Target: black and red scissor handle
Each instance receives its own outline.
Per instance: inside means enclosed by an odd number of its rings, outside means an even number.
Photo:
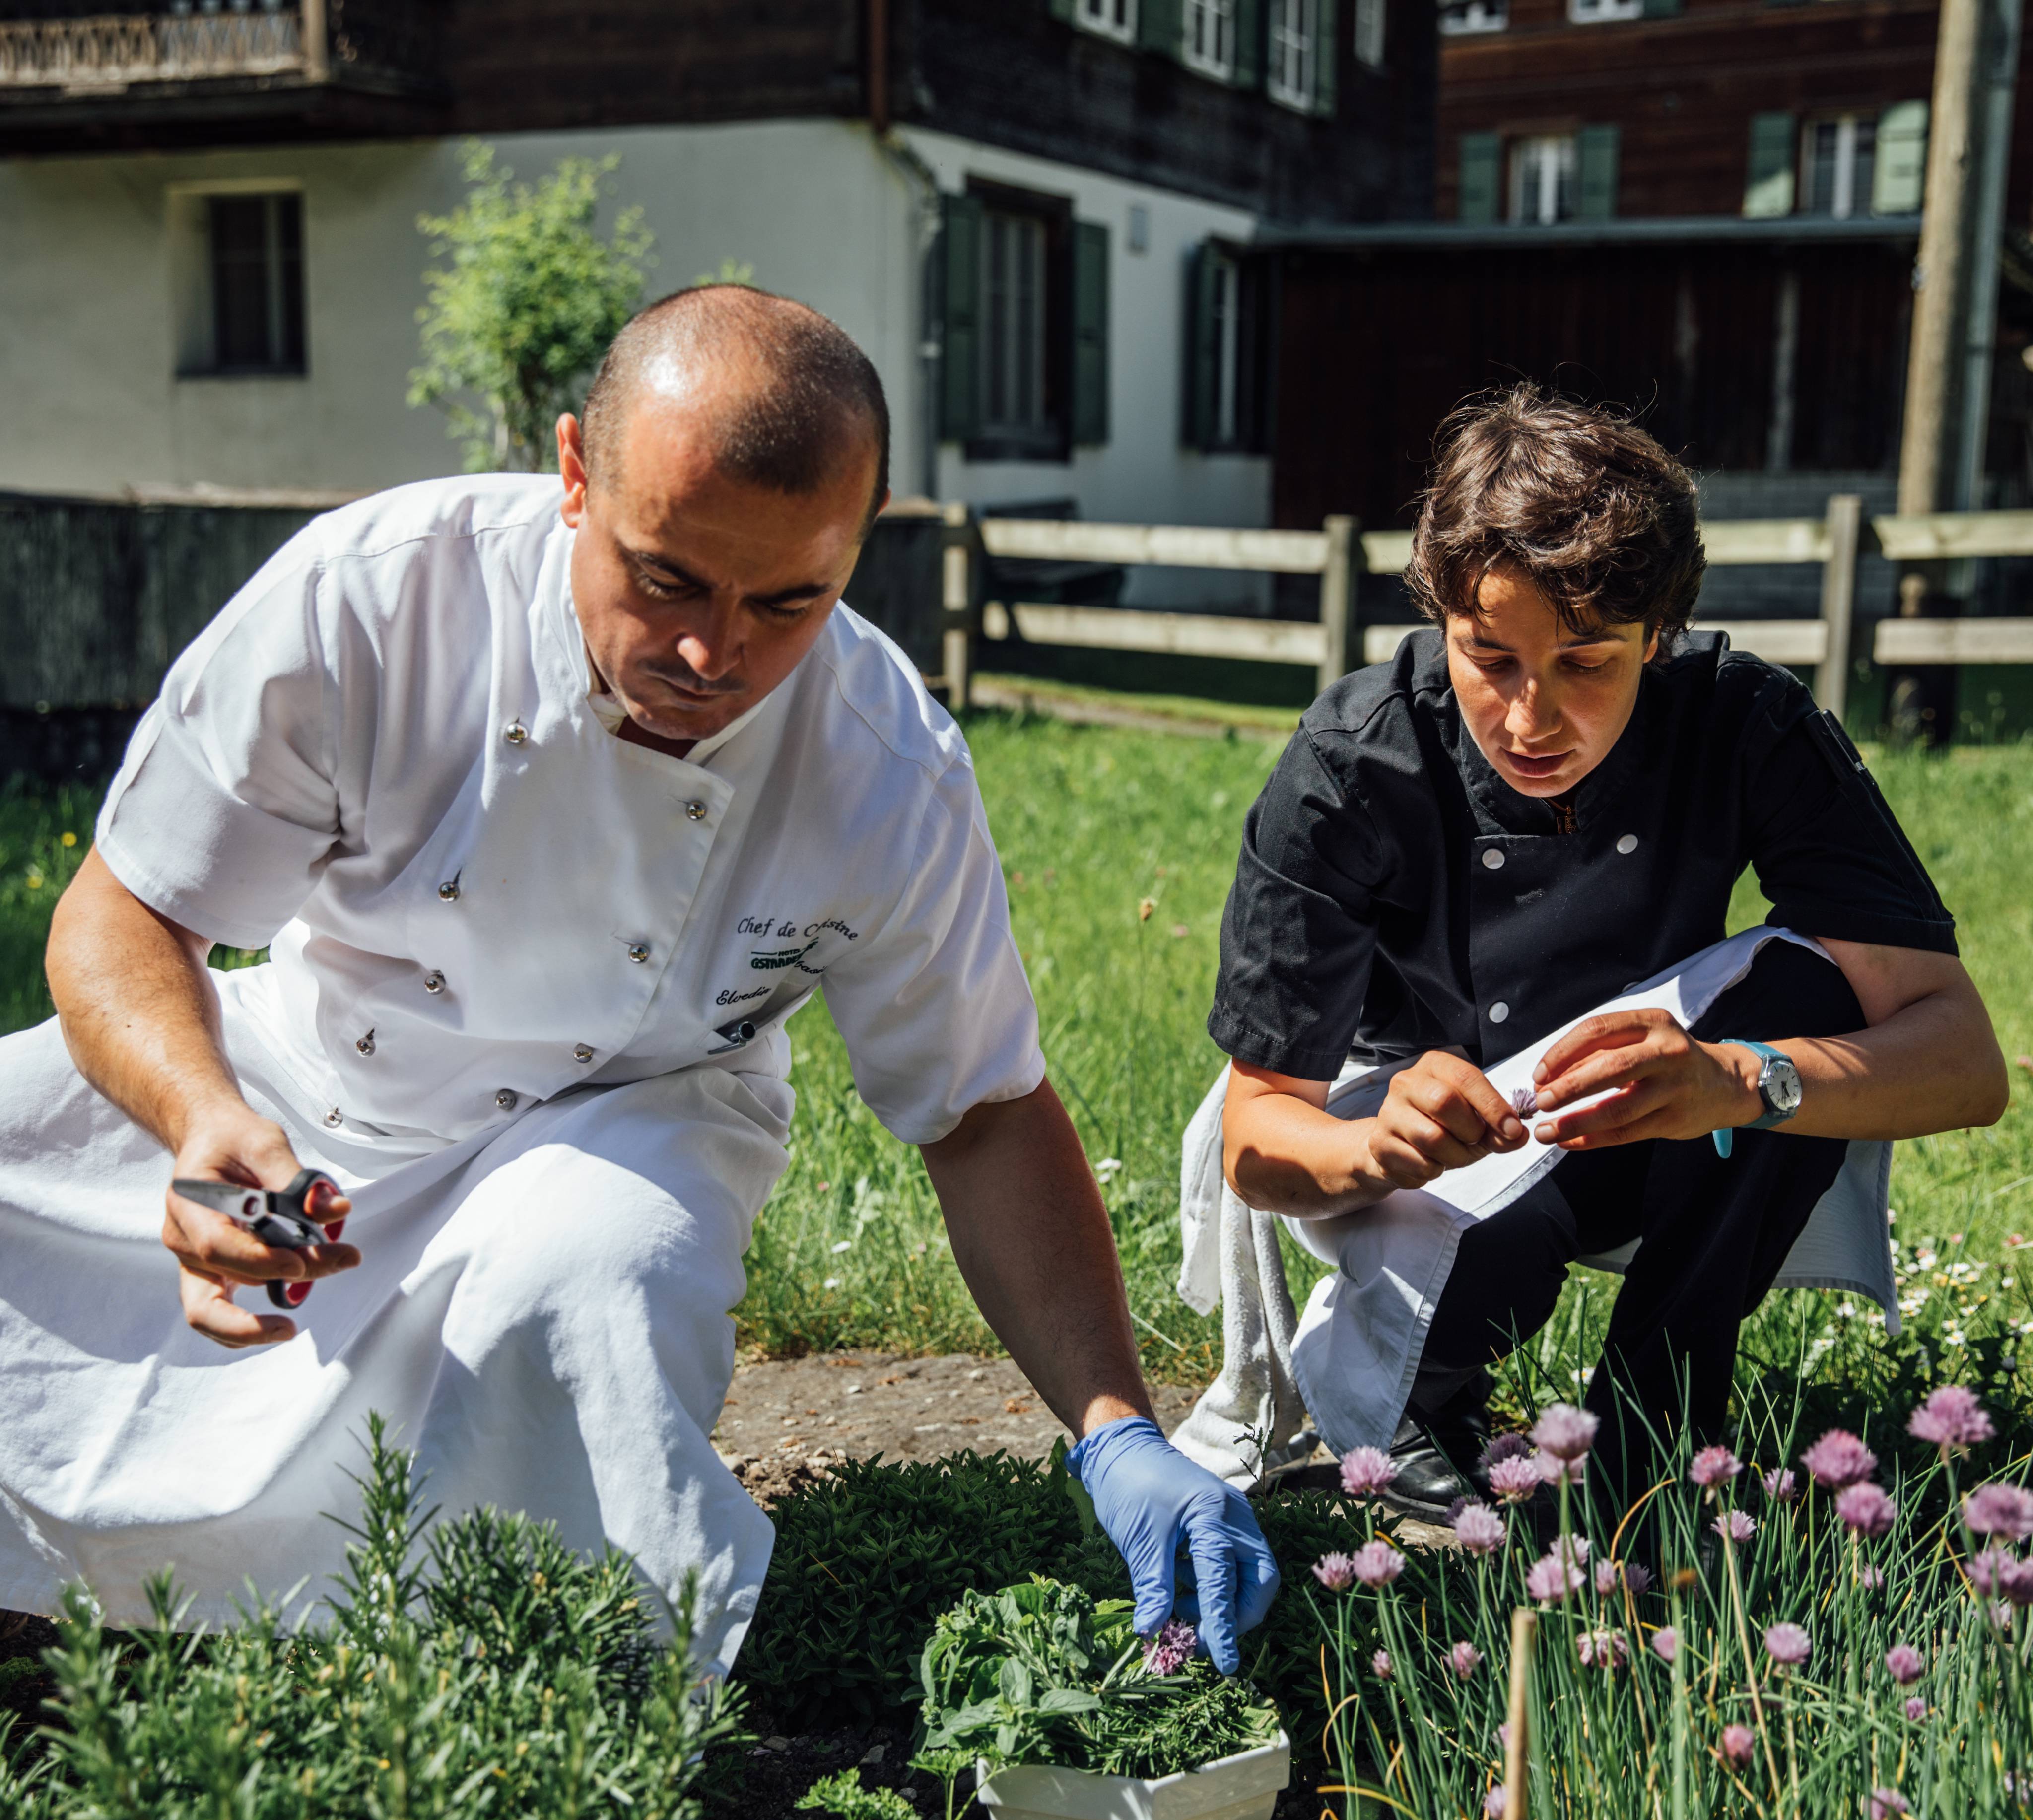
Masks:
[[[325,1223],[318,1217],[318,1208],[343,1193],[330,1176],[305,1168],[282,1191],[245,1187],[233,1183],[189,1178],[176,1178],[170,1185],[176,1194],[222,1212],[265,1245],[280,1249],[301,1249],[339,1239],[345,1225],[343,1217]],[[309,1282],[271,1280],[265,1285],[269,1300],[279,1308],[294,1309],[302,1305],[313,1286]]]

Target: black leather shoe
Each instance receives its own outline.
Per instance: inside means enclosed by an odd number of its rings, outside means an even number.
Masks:
[[[1489,1486],[1480,1459],[1489,1439],[1487,1402],[1491,1385],[1486,1372],[1480,1372],[1436,1411],[1408,1408],[1393,1439],[1390,1455],[1398,1474],[1380,1499],[1389,1507],[1427,1522],[1448,1522],[1454,1506],[1466,1499],[1488,1499]]]

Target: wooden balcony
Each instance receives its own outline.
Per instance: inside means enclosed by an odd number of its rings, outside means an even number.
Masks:
[[[56,90],[62,95],[101,95],[144,84],[287,76],[310,77],[301,13],[294,9],[187,16],[134,14],[0,23],[0,90]]]

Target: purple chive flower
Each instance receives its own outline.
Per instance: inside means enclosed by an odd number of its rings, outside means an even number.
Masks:
[[[1380,1648],[1374,1653],[1371,1660],[1372,1672],[1380,1679],[1387,1680],[1395,1678],[1395,1666],[1389,1652]]]
[[[1649,1570],[1637,1563],[1598,1562],[1594,1571],[1594,1586],[1599,1596],[1607,1597],[1613,1594],[1621,1586],[1634,1596],[1642,1595],[1649,1586],[1653,1578]]]
[[[1580,1484],[1585,1478],[1587,1460],[1586,1455],[1570,1459],[1543,1452],[1536,1452],[1529,1458],[1529,1462],[1537,1466],[1544,1483],[1557,1485],[1562,1483]]]
[[[1873,1791],[1867,1801],[1869,1820],[1893,1820],[1893,1817],[1910,1813],[1910,1806],[1906,1799],[1896,1790],[1881,1788]]]
[[[1599,1426],[1599,1417],[1589,1412],[1565,1403],[1555,1403],[1544,1411],[1532,1431],[1531,1438],[1543,1452],[1563,1461],[1578,1461],[1589,1452]]]
[[[1336,1552],[1324,1555],[1311,1570],[1317,1581],[1331,1592],[1345,1592],[1353,1582],[1356,1576],[1355,1563],[1347,1554]]]
[[[1908,1432],[1919,1439],[1948,1451],[1971,1447],[1993,1438],[1993,1424],[1973,1392],[1963,1386],[1949,1385],[1937,1387],[1909,1417]]]
[[[1908,1698],[1904,1703],[1904,1713],[1909,1721],[1917,1724],[1926,1717],[1927,1709],[1925,1699],[1917,1695]]]
[[[1888,1651],[1885,1659],[1886,1669],[1896,1683],[1903,1686],[1908,1685],[1918,1680],[1924,1670],[1924,1661],[1919,1652],[1911,1645],[1901,1642]]]
[[[1765,1495],[1773,1500],[1783,1504],[1791,1502],[1795,1495],[1796,1484],[1795,1476],[1791,1469],[1774,1468],[1764,1474],[1762,1481]]]
[[[1451,1649],[1448,1657],[1450,1665],[1457,1677],[1465,1681],[1471,1678],[1484,1659],[1481,1652],[1471,1643],[1465,1640],[1456,1642]]]
[[[1529,1568],[1526,1575],[1526,1590],[1533,1600],[1550,1604],[1562,1601],[1571,1593],[1579,1590],[1583,1582],[1580,1567],[1571,1560],[1550,1552]]]
[[[1499,1785],[1488,1789],[1484,1799],[1482,1810],[1486,1820],[1501,1820],[1507,1808],[1508,1796],[1505,1787]]]
[[[2003,1600],[1991,1604],[1988,1608],[1988,1614],[1994,1627],[2000,1631],[2009,1630],[2012,1620],[2012,1607]]]
[[[1384,1451],[1373,1447],[1364,1447],[1353,1449],[1342,1457],[1339,1468],[1343,1492],[1356,1497],[1373,1497],[1389,1486],[1397,1477],[1397,1469]]]
[[[1510,1455],[1497,1461],[1488,1470],[1492,1492],[1503,1502],[1514,1504],[1521,1504],[1532,1497],[1543,1481],[1534,1455]]]
[[[2023,1541],[2033,1533],[2033,1493],[2019,1487],[2000,1483],[1990,1483],[1979,1488],[1964,1500],[1964,1519],[1970,1530],[1975,1534],[2007,1537],[2014,1541]]]
[[[1859,1567],[1857,1572],[1858,1584],[1867,1590],[1875,1590],[1882,1587],[1885,1579],[1883,1571],[1874,1563],[1865,1563]]]
[[[1806,1661],[1811,1650],[1811,1640],[1806,1631],[1795,1623],[1783,1623],[1768,1627],[1763,1640],[1767,1654],[1782,1668],[1797,1668]]]
[[[1728,1447],[1718,1445],[1703,1448],[1694,1455],[1689,1470],[1689,1477],[1694,1484],[1705,1490],[1712,1490],[1740,1474],[1743,1464]]]
[[[2009,1561],[1999,1575],[1999,1589],[2012,1605],[2022,1607],[2033,1605],[2033,1559]]]
[[[1353,1575],[1366,1586],[1379,1589],[1395,1581],[1404,1570],[1404,1557],[1387,1542],[1377,1539],[1364,1545],[1352,1559]]]
[[[1754,1741],[1753,1734],[1749,1728],[1740,1724],[1732,1724],[1724,1727],[1720,1735],[1720,1744],[1723,1754],[1733,1766],[1740,1768],[1747,1766],[1751,1761]]]
[[[1463,1548],[1474,1556],[1488,1556],[1502,1548],[1507,1537],[1503,1519],[1488,1507],[1477,1501],[1466,1504],[1453,1520],[1453,1530]]]
[[[1717,1516],[1711,1526],[1718,1534],[1737,1543],[1746,1543],[1752,1537],[1757,1526],[1754,1520],[1742,1511],[1732,1509]]]
[[[1579,1640],[1578,1649],[1581,1664],[1611,1670],[1623,1666],[1628,1658],[1628,1643],[1622,1633],[1603,1628],[1584,1632]]]
[[[1650,1570],[1638,1563],[1625,1563],[1622,1570],[1624,1585],[1634,1597],[1641,1596],[1649,1589],[1653,1578]]]
[[[1513,1089],[1510,1096],[1510,1103],[1513,1110],[1522,1119],[1535,1116],[1538,1110],[1538,1101],[1536,1090],[1531,1084],[1520,1084]]]
[[[1676,1628],[1672,1626],[1664,1626],[1656,1630],[1648,1639],[1650,1647],[1662,1661],[1670,1665],[1675,1659],[1679,1645],[1679,1640]]]
[[[2006,1575],[2015,1563],[2012,1556],[2005,1550],[1993,1545],[1974,1554],[1967,1560],[1964,1571],[1971,1585],[1980,1593],[1989,1596],[2003,1592]]]
[[[1498,1462],[1507,1459],[1522,1457],[1530,1451],[1530,1444],[1525,1436],[1516,1432],[1507,1432],[1492,1439],[1482,1450],[1479,1463],[1481,1470],[1487,1474]]]
[[[1843,1429],[1830,1429],[1803,1453],[1800,1459],[1816,1482],[1825,1489],[1838,1490],[1866,1478],[1877,1466],[1877,1456],[1854,1435]]]
[[[1881,1537],[1890,1530],[1897,1510],[1894,1500],[1874,1483],[1866,1481],[1848,1486],[1838,1493],[1835,1501],[1836,1513],[1846,1526],[1859,1535],[1870,1537]]]
[[[1197,1650],[1198,1640],[1196,1627],[1174,1620],[1168,1620],[1160,1630],[1145,1642],[1144,1667],[1148,1674],[1161,1677],[1174,1674],[1190,1661]]]

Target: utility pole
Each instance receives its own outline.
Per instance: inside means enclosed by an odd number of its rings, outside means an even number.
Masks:
[[[1901,515],[1975,509],[1982,504],[1982,454],[1987,424],[1997,268],[2022,0],[1941,0],[1921,236],[1913,279],[1915,294],[1897,504]],[[1895,737],[1945,744],[1953,734],[1957,674],[1953,665],[1895,668],[1888,676],[1887,713]],[[1900,579],[1898,611],[1902,617],[1953,617],[1970,590],[1968,564],[1913,564]]]

